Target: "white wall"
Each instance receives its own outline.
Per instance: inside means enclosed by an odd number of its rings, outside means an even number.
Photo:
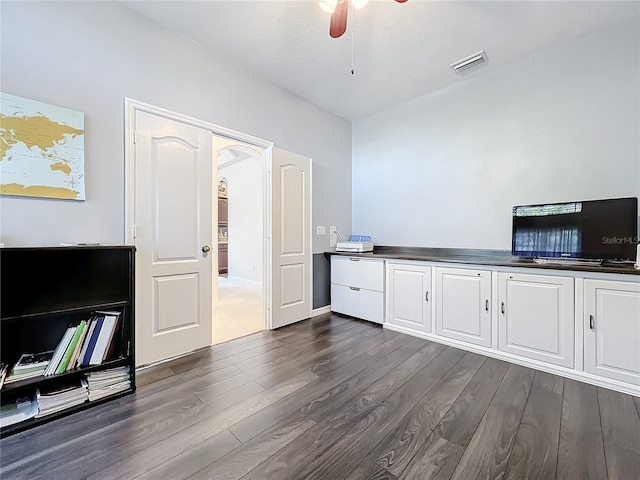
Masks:
[[[637,17],[613,27],[528,56],[501,68],[491,69],[491,63],[446,89],[353,123],[353,232],[372,235],[376,244],[439,247],[510,249],[512,205],[640,195],[640,25]]]
[[[0,241],[8,245],[51,245],[60,242],[89,242],[122,243],[124,238],[124,178],[123,99],[129,97],[274,142],[275,146],[311,157],[314,163],[313,196],[313,223],[338,225],[340,230],[350,231],[351,173],[351,123],[241,69],[232,62],[220,58],[178,35],[171,33],[115,2],[1,2],[1,31],[0,88],[4,92],[85,112],[86,141],[85,150],[86,202],[80,202],[14,197],[0,197]],[[328,247],[328,236],[314,237],[314,251],[321,252]]]
[[[232,165],[220,168],[218,172],[219,177],[224,176],[228,181],[228,212],[229,218],[228,229],[229,233],[228,246],[228,276],[262,283],[263,247],[263,210],[264,206],[263,187],[264,178],[263,173],[263,162],[261,158],[250,157]]]

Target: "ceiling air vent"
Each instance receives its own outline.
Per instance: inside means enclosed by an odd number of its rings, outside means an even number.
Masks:
[[[456,74],[461,74],[465,73],[469,70],[475,68],[484,63],[488,61],[488,59],[484,50],[482,50],[474,54],[458,61],[450,65]]]

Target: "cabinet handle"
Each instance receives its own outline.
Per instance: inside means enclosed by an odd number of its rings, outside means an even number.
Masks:
[[[594,328],[594,319],[593,315],[589,315],[589,327],[592,331]]]
[[[505,303],[503,302],[501,302],[501,312],[504,316],[505,312]]]
[[[489,301],[487,298],[485,301],[485,309],[488,313],[489,309]]]
[[[427,301],[429,301],[428,296],[429,292],[427,291],[426,290],[425,297],[425,301],[429,302]]]
[[[351,290],[356,291],[360,291],[360,288],[356,287],[349,287]]]
[[[352,261],[360,261],[360,259],[358,258],[351,258],[350,256],[349,260]]]

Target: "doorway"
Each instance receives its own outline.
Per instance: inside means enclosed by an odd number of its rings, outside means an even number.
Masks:
[[[265,254],[265,166],[264,149],[254,146],[214,135],[214,155],[217,159],[217,211],[218,271],[213,280],[217,285],[213,297],[213,345],[267,329],[266,319],[264,277]]]
[[[218,267],[217,230],[217,159],[214,152],[234,144],[239,152],[247,148],[263,154],[262,291],[263,328],[278,328],[310,317],[312,292],[311,231],[311,158],[274,148],[270,142],[158,107],[125,98],[125,204],[124,243],[136,246],[135,355],[136,366],[152,364],[213,344],[212,321],[212,304],[218,293],[217,271]],[[221,138],[228,143],[218,147]]]

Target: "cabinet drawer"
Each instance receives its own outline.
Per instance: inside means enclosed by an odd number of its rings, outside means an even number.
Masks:
[[[384,290],[384,262],[381,260],[351,257],[344,257],[332,256],[331,261],[331,283],[333,284],[364,289],[381,292]]]
[[[353,287],[331,284],[331,310],[340,313],[367,320],[378,323],[383,323],[384,313],[384,296],[383,292],[374,291],[363,289],[358,290]]]

